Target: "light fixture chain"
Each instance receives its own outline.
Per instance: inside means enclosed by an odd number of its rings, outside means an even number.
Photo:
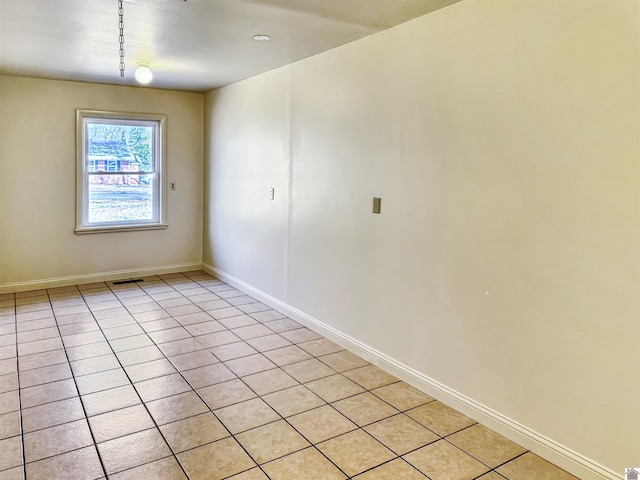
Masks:
[[[119,67],[120,71],[120,75],[123,79],[124,77],[125,64],[124,61],[125,54],[124,43],[124,15],[123,0],[118,0],[119,27],[119,39],[120,51],[119,49],[120,60]]]

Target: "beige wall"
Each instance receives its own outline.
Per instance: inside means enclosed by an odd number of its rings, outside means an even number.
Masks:
[[[159,90],[0,76],[0,286],[63,277],[201,262],[202,245],[203,95]],[[168,192],[168,229],[161,230],[83,235],[75,235],[75,112],[77,108],[167,114],[167,153],[168,179],[176,182],[177,190]]]
[[[205,97],[205,219],[204,261],[581,455],[617,473],[640,461],[640,208],[640,4],[634,0],[467,0],[396,28],[284,68],[210,93]],[[372,196],[382,196],[382,215],[371,214]],[[268,187],[276,187],[276,200],[268,200]]]

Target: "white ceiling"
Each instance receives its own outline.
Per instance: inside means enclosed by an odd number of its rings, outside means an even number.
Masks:
[[[150,62],[155,75],[152,87],[198,91],[205,91],[243,79],[313,55],[380,31],[451,4],[461,0],[130,0],[124,0],[125,79],[119,77],[119,55],[118,0],[0,0],[0,72],[5,74],[117,84],[136,84],[133,76],[137,61]],[[256,42],[251,38],[256,34],[269,34],[273,39],[268,42]]]

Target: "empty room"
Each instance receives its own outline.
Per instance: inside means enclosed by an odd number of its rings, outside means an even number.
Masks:
[[[640,1],[629,0],[0,0],[0,480],[28,479],[279,480],[637,480],[640,473]]]

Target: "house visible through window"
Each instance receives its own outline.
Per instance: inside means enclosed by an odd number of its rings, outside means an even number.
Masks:
[[[166,116],[156,115],[77,110],[77,192],[76,233],[87,233],[116,230],[135,230],[153,228],[165,228],[164,181],[165,160],[164,155],[164,132]]]

